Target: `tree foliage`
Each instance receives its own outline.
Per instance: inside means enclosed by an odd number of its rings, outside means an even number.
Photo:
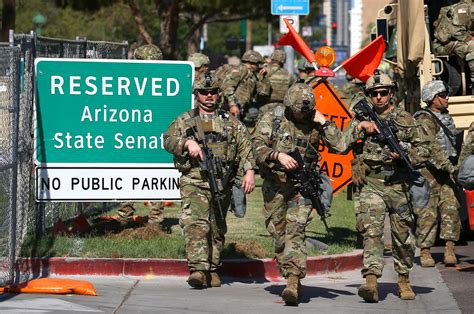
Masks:
[[[41,26],[43,36],[73,39],[77,37],[93,40],[116,41],[126,41],[139,44],[151,42],[160,46],[166,58],[173,59],[183,59],[189,54],[199,50],[204,24],[207,24],[207,41],[205,45],[206,51],[213,53],[234,53],[238,55],[238,51],[229,51],[225,46],[225,39],[229,37],[242,38],[241,19],[246,18],[252,21],[252,45],[262,45],[268,42],[267,26],[271,21],[273,30],[278,29],[278,17],[270,15],[270,1],[236,0],[16,0],[16,22],[15,31],[25,33],[35,29],[32,20],[38,13],[46,17],[46,23]],[[275,43],[279,36],[274,36],[272,43]]]

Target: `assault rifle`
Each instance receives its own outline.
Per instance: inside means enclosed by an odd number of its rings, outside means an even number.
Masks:
[[[299,191],[303,197],[310,200],[313,208],[315,208],[323,223],[328,233],[329,233],[329,229],[326,220],[327,217],[330,217],[330,213],[326,211],[321,201],[320,191],[320,187],[322,180],[317,172],[310,169],[306,166],[302,157],[299,150],[295,149],[294,151],[288,153],[288,155],[294,159],[298,164],[298,168],[288,173],[289,179],[293,179],[299,183],[300,185]],[[312,213],[310,212],[308,216]]]
[[[223,196],[221,192],[222,189],[219,189],[219,181],[217,180],[217,176],[222,173],[222,163],[220,159],[214,157],[212,150],[208,147],[207,140],[204,133],[202,125],[202,120],[199,114],[196,118],[196,122],[195,124],[198,137],[202,139],[203,147],[202,149],[204,157],[204,160],[200,161],[201,170],[207,173],[209,186],[211,191],[213,201],[214,201],[218,208],[219,212],[221,218],[224,219],[224,215],[221,204],[221,199]]]
[[[396,125],[392,122],[380,119],[365,99],[361,99],[354,107],[354,111],[356,112],[356,117],[360,120],[367,120],[367,116],[369,121],[373,121],[376,125],[380,133],[373,135],[378,141],[386,143],[391,151],[398,154],[406,165],[411,171],[415,171],[408,157],[406,149],[402,148],[397,137],[395,133],[398,131]]]

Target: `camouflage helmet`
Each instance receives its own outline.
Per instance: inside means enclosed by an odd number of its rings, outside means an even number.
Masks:
[[[450,89],[448,85],[444,82],[440,80],[433,80],[435,81],[430,81],[425,84],[422,89],[421,95],[422,97],[422,101],[427,103],[432,101],[435,97],[438,94],[444,92],[450,93]]]
[[[305,63],[306,61],[303,59],[301,59],[298,63],[297,67],[298,71],[305,71],[306,68]]]
[[[365,90],[365,91],[369,91],[377,88],[381,88],[385,87],[390,88],[395,88],[396,86],[395,82],[386,74],[376,69],[374,75],[369,78],[366,83]]]
[[[316,102],[315,97],[313,91],[310,86],[304,83],[297,83],[289,88],[284,98],[283,103],[293,111],[308,112],[314,109]]]
[[[247,50],[242,56],[241,60],[244,62],[248,62],[257,64],[263,62],[263,58],[261,54],[259,52],[251,50]]]
[[[271,54],[270,58],[273,62],[274,61],[284,64],[282,63],[285,63],[286,57],[286,53],[283,51],[279,49],[277,49]]]
[[[193,92],[195,92],[199,90],[210,90],[217,89],[219,88],[218,79],[215,74],[214,72],[210,72],[206,73],[203,73],[198,76],[195,80],[193,84]]]
[[[161,60],[163,59],[163,55],[160,49],[156,45],[150,44],[146,44],[148,45],[143,45],[135,49],[133,53],[133,57],[134,59],[147,60]]]
[[[196,68],[198,68],[204,66],[208,66],[210,62],[209,58],[207,55],[200,53],[193,53],[188,57],[188,61],[189,61],[193,62]]]

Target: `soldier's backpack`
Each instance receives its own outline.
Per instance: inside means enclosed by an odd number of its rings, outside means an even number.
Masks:
[[[230,73],[231,70],[237,68],[237,66],[235,65],[227,64],[223,64],[215,70],[215,76],[217,77],[219,84],[220,86],[229,72]]]
[[[451,37],[451,35],[453,32],[452,22],[448,16],[448,12],[449,12],[451,8],[449,7],[443,7],[440,11],[438,18],[433,24],[435,28],[434,33],[434,37],[442,44],[446,44],[450,41]]]
[[[458,183],[464,188],[468,190],[474,190],[474,155],[471,154],[464,160],[460,167],[458,172],[457,179]]]

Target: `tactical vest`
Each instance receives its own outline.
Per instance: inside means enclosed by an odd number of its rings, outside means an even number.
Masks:
[[[237,151],[237,147],[236,138],[234,132],[234,127],[228,114],[224,113],[219,115],[201,115],[202,126],[204,133],[204,139],[200,138],[195,127],[197,110],[195,109],[189,112],[190,117],[184,120],[184,136],[195,139],[202,148],[205,140],[208,146],[212,151],[214,158],[218,159],[222,164],[223,168],[223,175],[231,170],[233,171],[236,169],[229,169],[229,167],[237,167],[239,161],[236,161]],[[177,161],[175,157],[175,164],[178,170],[184,174],[188,173],[194,169],[199,170],[200,165],[197,160],[186,158],[186,161]]]
[[[239,81],[234,94],[238,101],[241,106],[244,106],[250,102],[257,83],[257,79],[253,72],[245,68],[245,70]]]
[[[423,109],[425,110],[420,110],[415,113],[413,117],[417,118],[422,115],[428,115],[430,119],[434,122],[437,127],[436,139],[441,147],[448,157],[457,158],[457,152],[455,147],[456,139],[454,135],[456,131],[454,121],[449,113],[440,113],[431,111],[438,119],[452,134],[447,134],[439,124],[437,120],[430,116],[430,114],[426,111],[430,109]]]
[[[270,81],[271,87],[271,92],[269,98],[269,102],[282,102],[288,90],[291,80],[291,76],[289,72],[285,69],[277,66],[272,66],[274,67],[270,67],[268,75]]]
[[[309,126],[304,130],[298,128],[286,118],[280,116],[281,108],[277,107],[274,111],[275,115],[272,124],[271,145],[273,150],[287,153],[298,149],[305,162],[306,166],[316,169],[318,168],[319,155],[318,148],[320,140],[320,136],[319,132],[316,128]],[[284,172],[275,169],[277,174],[280,176],[285,176]]]
[[[437,132],[436,137],[442,149],[446,152],[448,157],[456,157],[457,153],[455,147],[451,143],[455,143],[456,139],[454,136],[450,139],[450,135],[446,134],[440,126],[440,130]],[[452,134],[455,134],[456,130],[453,119],[448,113],[441,113],[433,112],[444,125],[450,130]]]

